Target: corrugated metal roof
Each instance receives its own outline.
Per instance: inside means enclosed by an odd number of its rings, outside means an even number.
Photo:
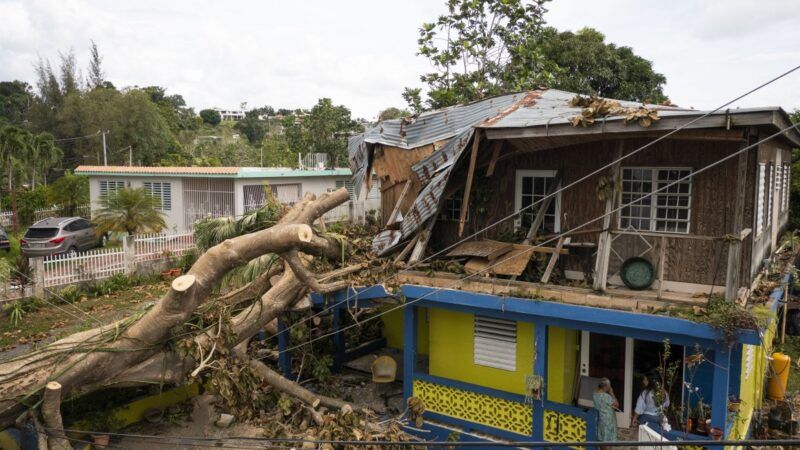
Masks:
[[[462,152],[472,137],[474,130],[472,127],[468,127],[456,137],[452,139],[438,150],[413,166],[412,169],[416,174],[423,185],[434,177],[438,171],[442,170],[447,165],[452,165]]]

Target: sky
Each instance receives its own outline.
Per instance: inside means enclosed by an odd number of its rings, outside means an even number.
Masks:
[[[292,108],[310,108],[321,96],[350,107],[354,116],[371,119],[388,106],[405,106],[400,95],[404,87],[422,87],[418,76],[431,68],[426,59],[416,55],[419,25],[433,20],[446,10],[444,0],[378,0],[224,1],[154,1],[116,2],[85,0],[0,0],[0,80],[19,79],[34,83],[33,63],[40,57],[57,63],[59,52],[74,50],[81,68],[88,65],[90,38],[98,44],[107,78],[118,87],[158,85],[183,96],[197,110],[209,107],[236,108],[244,101],[249,108],[265,105]],[[632,47],[637,54],[653,62],[655,70],[667,76],[666,93],[677,105],[705,109],[712,109],[800,63],[800,9],[796,0],[684,0],[680,2],[630,0],[555,0],[547,4],[546,22],[560,30],[576,30],[588,25],[607,35],[607,41]],[[738,102],[735,106],[781,106],[788,110],[800,108],[800,70]]]

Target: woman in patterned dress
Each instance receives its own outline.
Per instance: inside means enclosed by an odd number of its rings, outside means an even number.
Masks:
[[[615,409],[619,407],[618,401],[614,395],[609,378],[604,378],[600,380],[598,387],[593,394],[594,407],[598,412],[598,419],[597,436],[599,441],[608,442],[612,442],[617,440],[617,426]],[[601,450],[607,450],[612,447],[607,446],[600,446]]]

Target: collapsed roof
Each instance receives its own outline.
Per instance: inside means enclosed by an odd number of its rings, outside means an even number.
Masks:
[[[412,206],[403,217],[400,229],[382,231],[373,240],[373,250],[380,255],[385,254],[416,233],[425,221],[437,214],[449,176],[477,129],[485,130],[487,139],[522,138],[642,131],[640,127],[625,127],[627,120],[625,115],[609,115],[596,118],[596,123],[588,127],[574,127],[570,119],[581,115],[585,108],[571,102],[577,94],[554,89],[543,89],[494,97],[466,104],[423,113],[413,117],[383,121],[362,133],[349,139],[348,154],[356,196],[360,195],[363,183],[370,183],[375,146],[381,145],[409,150],[447,140],[446,144],[411,167],[423,186]],[[643,107],[650,111],[657,111],[660,121],[651,129],[669,131],[684,126],[688,128],[712,128],[749,125],[772,125],[784,129],[790,122],[787,114],[780,107],[771,107],[704,111],[682,108],[671,105],[646,105],[636,102],[613,100],[622,108],[633,110]],[[795,130],[785,137],[800,146],[800,134]]]

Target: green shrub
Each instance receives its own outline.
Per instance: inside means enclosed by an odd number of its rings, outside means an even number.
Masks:
[[[63,302],[68,303],[74,303],[78,301],[82,297],[83,293],[82,289],[77,285],[70,285],[60,290],[57,295]]]

